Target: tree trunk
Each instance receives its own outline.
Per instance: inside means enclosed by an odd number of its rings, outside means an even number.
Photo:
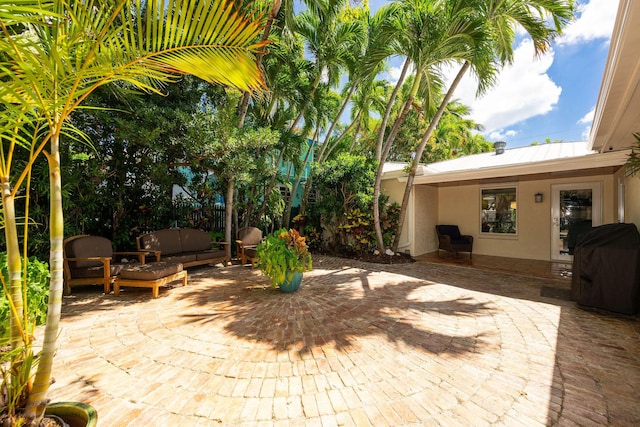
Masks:
[[[42,350],[40,354],[38,368],[34,380],[33,388],[29,396],[25,414],[29,418],[35,415],[36,419],[42,417],[47,403],[47,392],[52,381],[52,366],[56,348],[61,310],[63,285],[63,255],[64,221],[62,199],[62,189],[59,144],[59,133],[54,131],[50,141],[51,147],[51,153],[46,155],[49,165],[50,187],[50,246],[50,284],[48,305]]]
[[[273,189],[275,185],[277,178],[277,169],[281,162],[284,156],[285,147],[283,146],[280,152],[275,164],[276,168],[276,172],[274,173],[265,190],[262,202],[257,216],[258,220],[263,217],[264,213],[265,213],[269,195]]]
[[[300,169],[296,174],[296,179],[294,184],[292,188],[291,195],[287,204],[285,211],[285,215],[284,224],[288,229],[291,216],[292,206],[294,197],[300,184],[304,171],[309,161],[309,159],[315,145],[316,138],[318,134],[316,129],[312,143],[308,145],[308,149],[304,159],[304,163]]]
[[[225,241],[230,243],[226,247],[227,255],[230,260],[231,254],[232,230],[233,210],[233,199],[235,188],[233,179],[229,177],[227,184],[227,188],[225,200]]]
[[[323,155],[326,149],[331,135],[335,127],[339,121],[351,98],[356,88],[357,82],[354,82],[351,86],[349,91],[340,109],[330,127],[327,132],[324,142],[319,154],[318,153],[318,158],[322,158]]]
[[[417,74],[414,80],[414,84],[399,116],[396,120],[392,129],[384,145],[381,158],[379,162],[375,177],[373,202],[374,226],[376,233],[378,247],[381,253],[385,251],[383,235],[380,222],[379,201],[381,183],[383,172],[384,164],[391,148],[393,142],[412,105],[414,97],[418,90],[421,79],[421,74]]]
[[[407,58],[404,63],[399,79],[391,95],[381,122],[376,147],[376,158],[379,162],[382,160],[382,156],[384,136],[386,125],[389,118],[394,103],[398,93],[404,81],[404,79],[408,70],[410,62],[409,58]]]
[[[461,68],[456,76],[429,126],[422,138],[411,165],[404,193],[399,215],[399,219],[392,248],[395,252],[399,243],[400,236],[403,226],[409,199],[415,177],[416,171],[425,148],[426,144],[437,125],[453,95],[454,92],[464,75],[470,66],[470,62],[466,61]]]
[[[362,112],[358,112],[358,113],[354,119],[344,132],[335,139],[331,145],[329,149],[324,151],[323,155],[319,155],[319,163],[322,163],[327,160],[333,151],[338,145],[341,140],[353,129],[356,124],[358,124],[358,128],[354,136],[354,140],[359,130],[359,125],[358,121]]]
[[[3,177],[2,194],[2,202],[7,258],[7,264],[9,276],[9,287],[10,301],[14,304],[10,314],[10,341],[11,349],[14,350],[25,345],[23,332],[25,326],[22,322],[24,308],[22,281],[22,267],[21,257],[15,212],[15,198],[11,193],[11,186],[9,180],[9,176]],[[14,384],[19,381],[14,376],[13,371],[11,380]]]

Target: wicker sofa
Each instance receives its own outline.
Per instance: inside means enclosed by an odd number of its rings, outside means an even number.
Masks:
[[[184,228],[176,229],[165,229],[152,232],[141,235],[137,238],[137,246],[139,251],[159,251],[160,255],[161,261],[169,263],[181,263],[185,268],[198,265],[209,264],[216,264],[222,262],[227,266],[230,261],[230,257],[228,253],[228,242],[214,242],[208,233],[201,230]]]

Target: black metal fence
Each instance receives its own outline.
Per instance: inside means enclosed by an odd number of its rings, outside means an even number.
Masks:
[[[208,206],[204,207],[200,204],[187,201],[178,201],[173,203],[173,214],[175,226],[180,227],[187,227],[201,229],[207,231],[220,232],[224,232],[225,226],[225,207],[220,205]]]

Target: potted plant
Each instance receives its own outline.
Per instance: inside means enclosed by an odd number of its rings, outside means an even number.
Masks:
[[[163,85],[175,80],[181,74],[193,74],[208,82],[225,84],[247,92],[263,90],[264,84],[255,57],[267,42],[256,42],[265,20],[263,15],[242,13],[224,0],[187,0],[180,2],[120,0],[83,2],[25,0],[3,4],[0,10],[0,111],[0,136],[1,140],[0,187],[2,192],[1,219],[7,254],[8,283],[3,283],[10,307],[9,340],[1,352],[0,425],[38,426],[49,404],[47,392],[52,381],[52,369],[62,301],[64,222],[62,204],[60,145],[70,138],[87,140],[70,121],[70,116],[92,92],[106,83],[119,82],[113,89],[136,90],[160,93]],[[29,221],[24,220],[22,233],[18,232],[20,218],[28,218],[28,199],[32,168],[41,155],[45,156],[49,166],[50,192],[49,228],[50,232],[50,284],[42,350],[35,355],[33,345],[33,326],[23,297],[28,281],[25,264]],[[198,20],[192,19],[197,8]],[[25,212],[18,212],[22,205]]]
[[[293,229],[288,230],[283,228],[269,235],[257,246],[257,264],[263,273],[271,279],[273,288],[279,287],[282,292],[293,292],[297,290],[302,279],[302,273],[312,269],[312,258],[307,245],[305,237],[302,237],[297,230]]]

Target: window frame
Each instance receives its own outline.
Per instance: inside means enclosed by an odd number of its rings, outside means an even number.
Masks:
[[[502,184],[481,186],[479,191],[480,207],[479,211],[480,227],[480,236],[487,237],[500,237],[505,238],[518,236],[519,217],[518,212],[519,187],[518,187],[517,183],[504,183]],[[511,205],[515,203],[515,208],[509,207],[509,211],[514,210],[508,214],[513,215],[513,232],[499,232],[486,230],[486,225],[487,223],[485,213],[490,209],[484,209],[483,203],[485,202],[485,197],[492,196],[491,191],[497,192],[493,196],[500,193],[507,194],[512,193],[515,195],[515,199],[508,202]],[[496,223],[495,218],[493,223]]]

